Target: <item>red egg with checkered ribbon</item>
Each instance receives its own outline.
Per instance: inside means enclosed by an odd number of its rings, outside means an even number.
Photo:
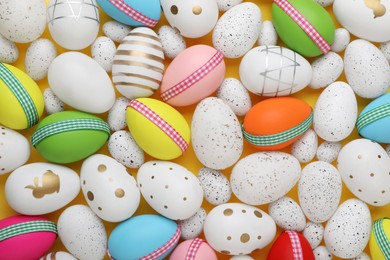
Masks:
[[[305,237],[301,234],[297,232],[289,230],[286,230],[279,236],[272,246],[270,250],[268,255],[267,260],[314,260],[315,258],[313,252],[309,243]]]
[[[182,259],[191,260],[216,260],[218,259],[216,254],[212,248],[203,240],[199,238],[194,238],[196,239],[187,240],[179,244],[173,252],[170,257],[169,260],[184,260]]]

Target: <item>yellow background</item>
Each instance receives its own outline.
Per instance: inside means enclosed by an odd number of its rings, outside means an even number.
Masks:
[[[184,155],[173,161],[187,168],[197,175],[198,171],[202,166],[196,157],[191,146]],[[7,205],[4,193],[4,187],[8,174],[0,176],[0,219],[18,214]],[[318,97],[322,90],[313,90],[308,87],[300,92],[293,95],[298,98],[305,100],[313,107]],[[241,59],[225,59],[227,66],[227,70],[226,77],[232,77],[239,78],[238,71],[238,67]],[[271,13],[271,6],[272,0],[263,0],[261,1],[251,1],[258,4],[262,12],[262,20],[272,20]],[[390,205],[383,207],[370,207],[373,220],[390,215]],[[206,36],[199,39],[192,40],[186,39],[187,46],[191,46],[197,44],[207,44],[212,45],[211,33]],[[24,58],[26,49],[29,44],[18,44],[20,52],[20,58],[14,65],[25,71],[24,64]],[[190,123],[195,106],[191,106],[178,109],[185,117],[189,125]],[[146,202],[142,199],[136,215],[148,213],[155,213]],[[266,259],[266,257],[271,245],[261,250],[257,250],[250,255],[256,259]],[[31,157],[28,163],[45,161],[32,146],[31,149]],[[354,197],[343,185],[342,202]],[[245,141],[243,157],[256,151]],[[56,222],[59,216],[64,208],[45,216]],[[76,204],[87,204],[81,192],[79,196],[68,206]],[[58,238],[51,251],[55,251],[66,250]],[[359,108],[359,112],[368,104],[370,100],[365,100],[358,97]],[[104,222],[109,237],[111,230],[118,224],[114,223]],[[101,27],[107,21],[111,20],[108,16],[100,11]],[[48,86],[47,79],[37,82],[43,92]],[[298,202],[297,190],[295,186],[288,194]],[[344,144],[358,137],[356,128],[349,138],[343,141]],[[79,173],[81,162],[67,165]],[[32,129],[20,132],[29,139],[35,127]],[[214,207],[204,200],[203,206],[208,212]],[[251,95],[252,103],[255,104],[263,99],[257,96]],[[162,25],[168,24],[163,16],[155,31]],[[106,144],[98,153],[103,153],[109,155]],[[228,168],[222,172],[229,177],[232,168]],[[42,37],[52,39],[47,29]],[[218,259],[229,259],[229,256],[218,254]],[[268,206],[266,205],[258,208],[268,212]],[[83,52],[90,55],[90,48],[86,48]],[[230,202],[239,202],[233,195]],[[341,27],[331,14],[337,28]],[[57,46],[59,53],[63,53],[65,50]],[[100,117],[106,120],[108,114],[102,114]],[[159,91],[157,91],[153,98],[159,98]],[[170,59],[166,59],[166,68],[170,62]],[[136,174],[137,170],[131,169],[132,174]],[[331,7],[327,7],[328,12],[332,13]],[[344,74],[339,80],[345,81]],[[290,152],[290,147],[283,151]],[[278,227],[278,234],[283,230]],[[152,158],[147,156],[146,161]],[[103,35],[101,29],[99,35]],[[368,253],[368,246],[365,251]],[[319,144],[323,141],[319,139]],[[243,117],[238,119],[242,121]],[[306,166],[302,163],[302,167]]]

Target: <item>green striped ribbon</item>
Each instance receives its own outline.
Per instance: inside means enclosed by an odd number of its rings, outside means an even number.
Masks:
[[[57,228],[55,223],[50,221],[38,220],[40,221],[32,221],[16,224],[0,229],[0,242],[9,238],[28,233],[37,232],[52,232],[57,234]]]
[[[377,120],[381,119],[385,117],[390,116],[390,103],[386,103],[365,113],[364,114],[359,116],[357,120],[356,126],[359,132],[362,128],[371,123]]]
[[[309,117],[304,121],[295,127],[280,133],[269,135],[254,135],[247,132],[245,130],[243,124],[242,127],[243,135],[246,140],[252,144],[258,146],[268,146],[277,145],[283,143],[292,139],[299,136],[304,133],[309,129],[312,124],[313,120],[313,113],[311,113]]]
[[[50,124],[38,129],[31,137],[31,142],[34,147],[38,143],[44,139],[53,135],[61,133],[70,131],[83,130],[99,130],[105,132],[109,135],[110,131],[109,125],[105,122],[99,119],[83,118],[73,119],[57,122]]]
[[[376,220],[373,225],[373,230],[375,239],[378,244],[379,247],[386,260],[390,260],[390,243],[383,229],[383,220],[386,219],[390,219],[388,218],[382,218],[377,220]]]
[[[28,128],[29,128],[36,124],[39,120],[39,116],[37,110],[33,101],[31,97],[21,83],[9,69],[0,62],[0,78],[11,91],[17,99],[21,106],[27,118]]]

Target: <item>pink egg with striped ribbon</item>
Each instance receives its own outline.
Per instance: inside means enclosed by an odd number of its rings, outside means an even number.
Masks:
[[[201,260],[205,259],[210,260],[216,260],[218,259],[216,254],[212,248],[203,240],[199,238],[184,241],[178,245],[171,255],[169,259],[170,260],[180,260],[184,259],[189,260]]]

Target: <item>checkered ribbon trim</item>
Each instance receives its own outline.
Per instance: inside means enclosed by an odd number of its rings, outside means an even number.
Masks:
[[[274,0],[274,3],[278,5],[287,15],[299,25],[304,32],[308,35],[321,51],[325,54],[330,51],[331,47],[328,43],[310,23],[310,22],[306,20],[306,18],[301,15],[298,10],[294,9],[296,8],[290,4],[288,0]]]
[[[46,138],[57,134],[70,131],[83,130],[99,130],[105,132],[109,135],[110,133],[110,129],[107,123],[99,119],[83,118],[73,119],[61,121],[50,124],[38,129],[31,137],[31,142],[33,146],[34,146]]]
[[[293,256],[294,260],[304,260],[303,255],[301,244],[297,233],[294,231],[287,230],[286,232],[288,235],[292,246],[293,252]]]
[[[128,105],[128,107],[130,107],[134,109],[145,117],[153,123],[158,127],[176,143],[182,151],[183,154],[187,149],[188,147],[188,144],[182,136],[167,122],[156,113],[148,107],[141,102],[137,100],[132,100]]]
[[[358,117],[357,121],[356,126],[359,132],[363,128],[373,122],[381,119],[385,117],[390,116],[390,103],[387,103],[369,111]]]
[[[298,125],[286,131],[275,134],[267,135],[254,135],[247,132],[244,128],[244,124],[242,124],[242,130],[244,138],[250,143],[256,146],[268,146],[277,145],[286,142],[299,136],[304,133],[309,129],[312,124],[313,120],[313,113],[311,113],[309,117],[304,121]]]
[[[45,221],[41,220],[39,221],[32,221],[16,224],[0,229],[0,242],[7,239],[20,235],[28,233],[39,232],[52,232],[57,234],[57,228],[55,223],[50,221]]]
[[[17,99],[21,106],[26,116],[27,120],[27,129],[38,123],[39,117],[37,110],[33,101],[31,97],[27,91],[21,83],[9,69],[0,62],[0,78],[11,91]]]
[[[390,219],[388,218],[382,218],[380,219],[375,221],[373,225],[373,230],[375,239],[382,253],[385,257],[386,260],[390,259],[390,242],[387,237],[384,231],[383,227],[383,223],[384,219]]]
[[[171,239],[161,247],[157,249],[151,253],[139,259],[140,260],[154,260],[160,257],[166,253],[175,246],[178,242],[181,234],[180,227],[178,226],[175,233]]]
[[[166,101],[173,98],[188,89],[206,76],[216,67],[224,60],[223,54],[218,51],[217,51],[208,62],[189,76],[179,83],[172,87],[161,93],[162,100],[166,102]]]
[[[149,27],[154,27],[157,25],[158,21],[150,18],[146,16],[140,12],[136,10],[124,2],[124,0],[108,0],[109,2],[122,12],[129,16],[130,17],[134,20],[140,23]]]
[[[199,238],[195,238],[191,243],[189,248],[187,252],[185,260],[195,260],[196,258],[197,251],[198,251],[201,245],[204,241],[203,240]]]

